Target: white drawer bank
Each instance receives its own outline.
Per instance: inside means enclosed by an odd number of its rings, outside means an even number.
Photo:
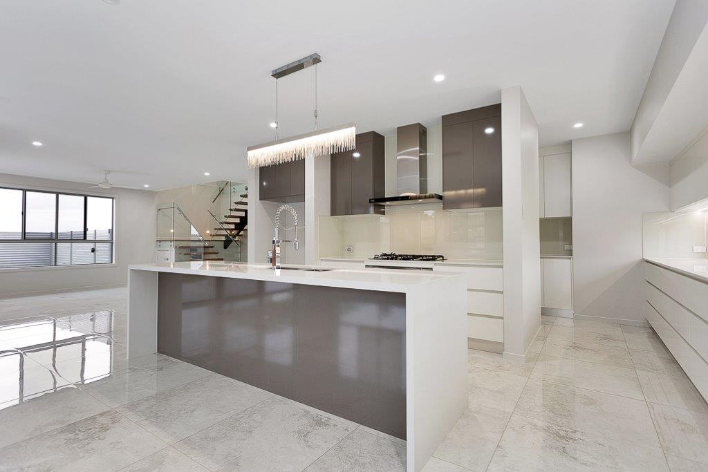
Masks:
[[[433,270],[437,272],[466,273],[468,282],[468,337],[470,347],[496,352],[503,352],[503,321],[504,317],[503,290],[503,269],[501,264],[453,262],[436,263]]]
[[[701,261],[661,259],[647,259],[645,263],[645,272],[646,318],[704,398],[708,400],[708,272],[703,278],[701,268],[708,268],[708,260]]]

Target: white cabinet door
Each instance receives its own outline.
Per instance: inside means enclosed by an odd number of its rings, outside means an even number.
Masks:
[[[548,258],[543,260],[543,306],[548,308],[567,309],[572,309],[572,259],[558,259]]]
[[[544,198],[545,193],[544,186],[544,158],[542,155],[539,159],[539,218],[545,218],[545,205]]]
[[[570,217],[572,212],[571,195],[571,153],[561,154],[549,155],[543,157],[543,178],[544,206],[543,216],[547,218],[554,217]]]

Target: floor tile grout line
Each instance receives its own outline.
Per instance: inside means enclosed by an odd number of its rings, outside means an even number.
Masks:
[[[268,397],[247,408],[246,408],[208,426],[193,433],[186,437],[168,444],[169,447],[172,447],[186,456],[195,462],[208,470],[214,470],[202,463],[197,459],[182,451],[175,447],[175,445],[184,441],[208,429],[216,426],[232,418],[237,415],[245,412],[260,405],[265,402],[271,399],[271,397]],[[271,395],[276,395],[269,392],[267,392]]]
[[[463,470],[472,472],[472,469],[467,468],[469,467],[462,466],[458,464],[448,461],[450,460],[443,459],[434,455],[430,457],[432,458],[430,459],[434,458],[441,461],[459,468],[463,469]]]
[[[356,431],[362,426],[357,423],[357,426],[348,433],[319,456],[304,467],[301,472],[305,471],[310,467],[316,462],[323,457],[348,437]]]
[[[136,464],[142,461],[158,454],[168,449],[172,449],[186,458],[191,461],[196,463],[197,465],[204,466],[180,451],[170,445],[166,445],[165,447],[158,450],[153,453],[127,465],[117,470],[120,472],[126,470]]]
[[[641,391],[644,398],[644,403],[646,407],[656,435],[668,470],[670,470],[670,467],[667,456],[667,453],[661,440],[661,436],[658,428],[650,409],[648,400],[647,400],[645,391],[639,378],[634,360],[630,353],[630,357],[635,375]],[[626,340],[625,333],[623,329],[621,329],[622,335],[624,340],[629,350],[629,346]]]
[[[529,373],[519,396],[517,399],[513,409],[496,444],[493,452],[485,468],[485,471],[489,470],[492,462],[499,449],[499,446],[504,436],[507,431],[509,425],[518,406],[519,401],[531,377],[531,373]],[[536,365],[540,356],[540,352],[536,357],[533,364],[535,369]],[[545,345],[547,339],[547,335],[542,344],[542,350]],[[555,325],[557,318],[554,318],[553,323],[551,323],[551,326]]]

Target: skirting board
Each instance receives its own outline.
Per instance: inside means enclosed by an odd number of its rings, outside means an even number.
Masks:
[[[617,323],[625,325],[645,327],[652,327],[646,320],[640,320],[622,319],[616,318],[598,317],[578,314],[576,313],[573,318],[577,320],[592,321],[607,323]]]
[[[553,316],[558,317],[569,318],[573,318],[574,314],[573,310],[565,309],[554,308],[542,307],[541,310],[542,315]]]
[[[485,340],[473,338],[468,338],[468,348],[471,349],[480,350],[495,353],[503,353],[504,346],[503,343],[499,342]]]
[[[509,360],[518,362],[522,363],[526,361],[526,360],[530,354],[530,350],[533,345],[536,341],[543,327],[542,322],[538,327],[536,332],[531,342],[523,355],[507,352],[502,352],[504,360]]]

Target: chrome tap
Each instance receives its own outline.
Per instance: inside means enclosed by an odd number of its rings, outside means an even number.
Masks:
[[[293,243],[294,249],[299,250],[299,242],[297,233],[298,223],[298,218],[297,213],[294,208],[287,204],[283,204],[276,210],[274,221],[274,229],[272,243],[272,249],[268,253],[268,260],[274,269],[279,270],[281,267],[281,244],[287,242]],[[280,214],[284,210],[289,210],[293,218],[294,222],[295,235],[294,240],[281,240],[279,236]]]

